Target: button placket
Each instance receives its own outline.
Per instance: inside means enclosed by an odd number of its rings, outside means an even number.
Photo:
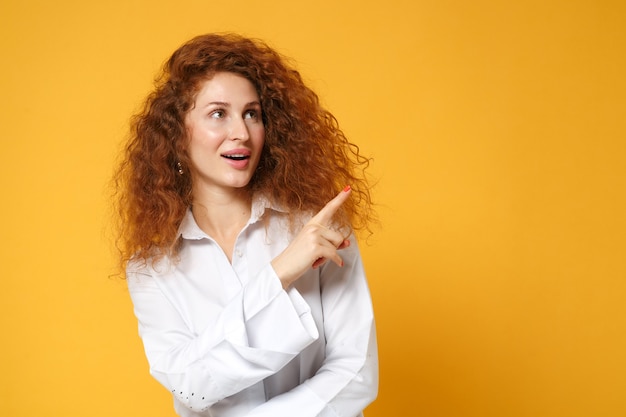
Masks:
[[[246,246],[246,235],[247,231],[245,229],[238,237],[235,243],[232,260],[232,266],[239,279],[240,283],[245,286],[249,278],[248,275],[248,271],[247,256],[244,250]]]

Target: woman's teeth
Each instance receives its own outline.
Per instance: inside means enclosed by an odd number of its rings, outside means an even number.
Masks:
[[[248,158],[248,156],[246,155],[237,154],[234,154],[230,155],[224,155],[222,156],[229,159],[238,160],[242,160]]]

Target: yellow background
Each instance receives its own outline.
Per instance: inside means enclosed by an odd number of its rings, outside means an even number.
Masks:
[[[0,416],[173,416],[170,395],[149,376],[124,282],[109,278],[114,262],[107,235],[107,182],[129,118],[148,91],[159,66],[179,44],[198,33],[228,30],[262,38],[296,60],[303,75],[318,92],[349,135],[372,158],[382,225],[363,251],[371,283],[379,329],[381,384],[379,400],[367,409],[368,417],[407,416],[625,416],[626,412],[626,3],[622,1],[581,0],[531,1],[292,1],[235,2],[142,0],[88,1],[3,0],[0,4],[0,149],[1,231],[0,352]]]

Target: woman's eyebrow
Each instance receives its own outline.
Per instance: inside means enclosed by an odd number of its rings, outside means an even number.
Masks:
[[[231,107],[231,104],[227,102],[215,101],[213,101],[206,104],[205,107],[211,106],[230,107]],[[258,101],[252,101],[250,102],[245,104],[244,107],[259,106],[262,104]]]
[[[224,102],[214,101],[206,104],[206,106],[210,106],[212,105],[226,107],[230,107],[230,103]]]

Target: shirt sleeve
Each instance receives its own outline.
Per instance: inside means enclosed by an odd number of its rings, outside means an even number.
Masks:
[[[129,291],[132,299],[140,333],[153,377],[171,391],[182,404],[192,410],[200,411],[225,398],[239,392],[273,374],[279,370],[319,336],[314,320],[307,304],[297,292],[285,292],[271,265],[267,266],[228,303],[212,325],[201,333],[196,335],[192,333],[182,317],[161,289],[150,268],[134,268],[130,264],[127,273]],[[272,328],[278,320],[285,331],[282,337],[247,332],[248,328]]]
[[[351,246],[341,252],[345,264],[341,268],[330,262],[325,264],[321,273],[321,286],[324,317],[324,330],[326,341],[325,359],[321,367],[314,376],[287,393],[276,396],[253,410],[247,417],[351,417],[360,416],[363,409],[376,398],[378,390],[378,360],[375,324],[371,299],[361,259],[355,239],[351,237]]]

